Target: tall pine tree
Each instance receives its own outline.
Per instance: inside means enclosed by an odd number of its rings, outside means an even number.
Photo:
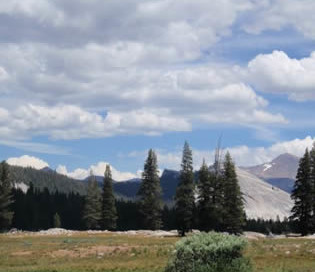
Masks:
[[[208,167],[204,161],[199,171],[199,175],[198,190],[199,195],[198,199],[199,225],[200,229],[204,231],[209,231],[215,229],[216,221],[217,219],[215,215],[214,190],[214,183],[215,175],[209,171]]]
[[[238,181],[234,163],[228,151],[225,157],[224,163],[223,176],[222,175],[223,181],[223,230],[234,234],[238,234],[242,233],[242,229],[245,223],[245,213],[244,208],[243,199]]]
[[[312,207],[312,223],[311,221],[312,228],[311,226],[312,232],[315,232],[315,143],[314,141],[312,149],[310,153],[311,174],[311,194],[313,206]]]
[[[4,230],[9,228],[11,224],[13,216],[13,212],[11,210],[11,204],[13,203],[12,194],[12,187],[9,176],[9,168],[8,164],[4,161],[0,163],[0,230]]]
[[[115,199],[112,187],[112,176],[110,167],[107,163],[104,178],[103,186],[102,199],[102,217],[101,221],[103,229],[112,230],[116,229],[117,213],[115,202]]]
[[[307,148],[304,155],[300,160],[298,169],[296,179],[293,190],[291,196],[294,202],[294,205],[292,209],[292,214],[290,218],[296,222],[297,224],[298,231],[304,236],[310,233],[312,229],[313,204],[312,183],[311,178],[312,174],[310,153]]]
[[[181,166],[180,177],[179,183],[176,190],[175,200],[176,218],[177,227],[178,231],[181,236],[185,236],[185,233],[191,230],[193,225],[194,213],[195,206],[194,189],[194,180],[193,165],[192,152],[187,142],[185,142],[184,146]]]
[[[155,152],[151,149],[150,149],[144,166],[144,170],[142,176],[142,182],[138,192],[140,213],[142,214],[144,228],[154,230],[162,228],[162,218],[161,220],[162,212],[161,189],[159,176],[158,171],[157,158]]]
[[[102,198],[100,189],[99,188],[95,177],[91,171],[90,176],[88,182],[87,194],[85,198],[85,201],[83,213],[83,220],[85,224],[85,226],[89,229],[99,229],[100,227],[102,212],[102,203],[101,198]]]

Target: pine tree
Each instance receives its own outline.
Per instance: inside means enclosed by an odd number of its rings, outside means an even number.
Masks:
[[[312,223],[311,221],[312,228],[311,226],[312,232],[315,232],[315,141],[313,144],[312,150],[310,151],[310,155],[311,173],[311,194],[313,206],[312,207]]]
[[[13,212],[11,210],[11,204],[13,203],[12,188],[9,176],[9,168],[8,164],[4,161],[0,163],[0,230],[4,230],[9,228],[11,225],[12,220],[13,216]]]
[[[238,234],[242,233],[242,229],[245,224],[245,214],[243,200],[235,169],[235,166],[229,153],[227,151],[224,162],[223,177],[222,175],[223,181],[223,229],[229,233]]]
[[[199,171],[198,193],[199,193],[198,203],[199,219],[199,226],[201,230],[205,231],[209,231],[214,229],[216,219],[215,216],[215,209],[213,197],[214,197],[214,178],[215,178],[214,174],[210,172],[204,160],[203,159],[203,163]]]
[[[115,199],[112,187],[112,176],[110,167],[107,163],[104,178],[103,186],[102,199],[102,227],[103,229],[112,230],[116,229],[117,213],[115,202]]]
[[[89,229],[99,229],[101,221],[102,211],[101,193],[99,188],[95,177],[92,172],[91,172],[88,183],[87,194],[85,198],[85,203],[83,213],[83,220],[85,224],[85,226]]]
[[[292,213],[290,218],[296,222],[297,224],[298,231],[304,236],[310,233],[312,228],[312,222],[313,200],[312,194],[311,167],[311,160],[309,152],[307,148],[304,155],[300,160],[295,183],[291,196],[294,202],[294,205],[291,211]]]
[[[54,228],[60,228],[61,226],[61,219],[58,213],[55,213],[53,220],[54,221],[53,224]]]
[[[151,149],[150,149],[144,166],[144,170],[142,176],[142,182],[138,192],[139,200],[139,206],[140,212],[143,217],[144,228],[154,230],[162,228],[162,211],[161,190],[160,181],[158,171],[157,158],[155,152]]]
[[[193,222],[193,218],[195,206],[194,189],[194,180],[193,165],[192,152],[187,142],[185,142],[184,146],[181,166],[180,177],[179,183],[176,190],[175,200],[176,218],[177,227],[178,231],[181,236],[185,236],[185,233],[192,229]]]

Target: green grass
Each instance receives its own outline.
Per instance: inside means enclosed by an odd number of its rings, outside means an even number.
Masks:
[[[167,238],[105,234],[97,234],[80,233],[70,236],[65,235],[57,236],[0,235],[0,272],[97,272],[105,271],[110,272],[159,272],[163,270],[178,238]],[[256,272],[315,272],[315,240],[297,239],[262,239],[250,242],[245,254],[252,259]]]

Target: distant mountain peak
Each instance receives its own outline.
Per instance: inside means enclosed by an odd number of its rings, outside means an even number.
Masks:
[[[271,161],[273,162],[277,162],[281,161],[281,162],[289,160],[295,161],[299,161],[299,157],[296,156],[292,154],[288,153],[285,153],[281,154]]]
[[[40,171],[49,172],[55,172],[55,170],[51,169],[51,168],[47,166],[41,169],[40,170]]]
[[[242,168],[254,175],[288,192],[291,192],[294,182],[296,175],[299,162],[299,158],[293,154],[287,153],[283,153],[278,156],[271,161],[263,164],[249,167],[244,167]]]
[[[299,161],[298,157],[289,153],[285,153],[276,157],[276,158],[269,162],[259,165],[249,167],[245,167],[242,169],[245,169],[251,173],[261,178],[286,178],[295,179]]]

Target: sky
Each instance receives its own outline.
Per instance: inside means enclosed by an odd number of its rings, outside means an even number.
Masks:
[[[0,160],[6,160],[11,164],[34,167],[38,169],[48,166],[63,174],[77,178],[85,178],[91,170],[100,175],[104,173],[107,162],[112,166],[114,180],[123,180],[139,176],[149,148],[153,148],[157,154],[160,169],[179,169],[183,144],[187,140],[193,151],[194,167],[199,168],[203,158],[210,164],[219,138],[222,137],[222,147],[231,153],[237,165],[247,166],[268,162],[285,151],[301,157],[306,147],[312,147],[315,133],[315,1],[311,0],[128,0],[121,1],[115,0],[11,0],[0,2]]]

